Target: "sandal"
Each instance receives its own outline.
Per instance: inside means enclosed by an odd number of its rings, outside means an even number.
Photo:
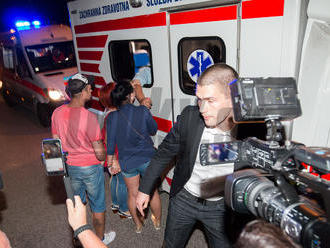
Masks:
[[[143,224],[140,225],[142,226],[136,226],[135,232],[138,234],[140,234],[142,231]]]
[[[154,227],[156,230],[160,230],[161,226],[160,220],[156,219],[156,218],[152,213],[151,215],[151,219],[153,223]]]

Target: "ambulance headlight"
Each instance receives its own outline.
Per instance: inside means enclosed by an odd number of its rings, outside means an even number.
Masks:
[[[2,89],[3,83],[0,79],[0,91]]]
[[[55,89],[48,89],[48,95],[51,100],[56,101],[63,100],[65,99],[64,95],[61,90]]]

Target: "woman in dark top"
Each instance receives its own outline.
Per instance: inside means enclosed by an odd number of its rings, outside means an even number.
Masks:
[[[136,232],[140,233],[143,225],[143,221],[137,214],[135,201],[138,190],[140,178],[144,173],[155,151],[150,135],[155,135],[157,131],[157,125],[150,112],[145,106],[136,106],[132,104],[134,102],[135,96],[132,86],[129,82],[124,81],[117,83],[115,88],[111,93],[112,104],[119,110],[110,113],[107,119],[107,143],[108,165],[112,166],[111,170],[113,174],[121,171],[128,189],[128,204],[130,212],[136,225]],[[156,189],[150,203],[152,214],[151,218],[156,229],[160,230],[161,208],[160,198]],[[119,162],[114,155],[116,145],[118,149]]]

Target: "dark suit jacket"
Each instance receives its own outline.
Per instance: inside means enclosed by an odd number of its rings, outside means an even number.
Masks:
[[[200,114],[198,106],[187,106],[178,117],[177,121],[173,127],[158,148],[158,150],[152,159],[148,168],[140,183],[139,190],[142,192],[150,195],[160,178],[160,177],[165,169],[176,155],[178,159],[174,170],[174,174],[171,186],[170,197],[172,197],[182,189],[191,176],[199,147],[200,140],[205,126],[204,120]],[[256,137],[260,139],[264,139],[266,135],[266,127],[264,123],[246,123],[237,125],[237,132],[236,137],[239,141],[248,137]]]
[[[158,148],[158,150],[152,159],[149,166],[146,171],[146,172],[141,181],[139,189],[142,192],[150,195],[163,172],[173,158],[177,155],[178,159],[174,170],[174,174],[171,186],[170,197],[172,197],[182,189],[191,176],[199,146],[199,144],[205,125],[203,119],[200,114],[199,110],[197,106],[187,106],[178,117],[177,121],[171,130]]]

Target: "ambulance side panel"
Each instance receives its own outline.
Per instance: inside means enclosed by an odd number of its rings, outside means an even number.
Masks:
[[[300,69],[298,87],[302,110],[302,116],[294,121],[293,130],[293,140],[301,142],[309,146],[319,146],[330,147],[330,120],[329,116],[330,94],[330,16],[329,12],[330,6],[330,2],[326,0],[311,0],[308,7],[308,22],[305,35]]]

